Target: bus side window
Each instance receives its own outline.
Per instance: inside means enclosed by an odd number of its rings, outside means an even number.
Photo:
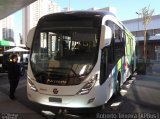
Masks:
[[[113,22],[111,21],[107,21],[106,24],[108,26],[111,28],[113,34],[112,35],[111,43],[109,47],[108,48],[108,73],[110,73],[117,62],[125,53],[125,34],[123,30],[117,25]]]
[[[113,64],[115,59],[114,46],[114,40],[115,36],[114,23],[113,22],[108,20],[107,22],[106,20],[106,25],[110,27],[111,29],[113,34],[112,35],[111,43],[109,47],[108,48],[109,52],[108,53],[108,62],[109,64]]]
[[[124,42],[122,38],[123,34],[121,33],[123,33],[121,28],[119,26],[115,25],[115,40],[114,38],[115,42],[115,59],[116,63],[123,55],[124,57]]]
[[[115,56],[114,55],[114,41],[112,37],[111,42],[111,43],[109,47],[107,48],[109,49],[108,56],[108,63],[110,64],[114,63]]]
[[[108,67],[107,65],[108,69],[107,74],[108,72],[107,76],[110,74],[115,64],[115,50],[114,52],[115,48],[115,39],[114,41],[115,37],[115,29],[114,31],[115,27],[115,24],[111,21],[107,21],[106,24],[108,26],[111,28],[113,34],[112,35],[111,43],[108,47],[108,65],[107,63]]]

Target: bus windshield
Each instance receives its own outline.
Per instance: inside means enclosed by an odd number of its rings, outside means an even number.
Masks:
[[[37,82],[50,85],[77,85],[81,83],[87,75],[88,74],[90,73],[94,66],[96,62],[97,58],[99,41],[98,38],[98,30],[94,27],[64,27],[60,27],[54,26],[56,27],[44,27],[39,29],[36,33],[35,38],[32,45],[31,58],[31,67],[34,75],[37,81]]]

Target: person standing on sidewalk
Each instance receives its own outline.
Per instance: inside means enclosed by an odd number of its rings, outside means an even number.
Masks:
[[[20,66],[17,62],[18,60],[18,56],[15,54],[13,54],[10,59],[8,65],[8,77],[10,85],[10,92],[9,96],[12,100],[16,98],[15,97],[14,94],[19,82],[20,76]]]

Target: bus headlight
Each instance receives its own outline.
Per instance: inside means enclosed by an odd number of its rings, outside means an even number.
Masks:
[[[34,84],[32,80],[29,76],[27,76],[29,88],[30,87],[33,91],[37,92],[38,91]]]
[[[80,95],[84,95],[89,93],[92,88],[95,84],[97,80],[98,76],[98,74],[97,74],[93,76],[92,79],[85,84],[80,91],[79,90],[77,94]]]

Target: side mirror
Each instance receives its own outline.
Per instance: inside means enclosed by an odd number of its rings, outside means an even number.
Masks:
[[[100,44],[100,48],[103,49],[103,48],[111,43],[112,33],[112,31],[110,27],[103,25],[102,24],[101,31],[101,35]]]
[[[31,48],[32,43],[35,31],[36,27],[32,27],[34,28],[30,29],[30,31],[28,32],[26,46],[29,48]]]

